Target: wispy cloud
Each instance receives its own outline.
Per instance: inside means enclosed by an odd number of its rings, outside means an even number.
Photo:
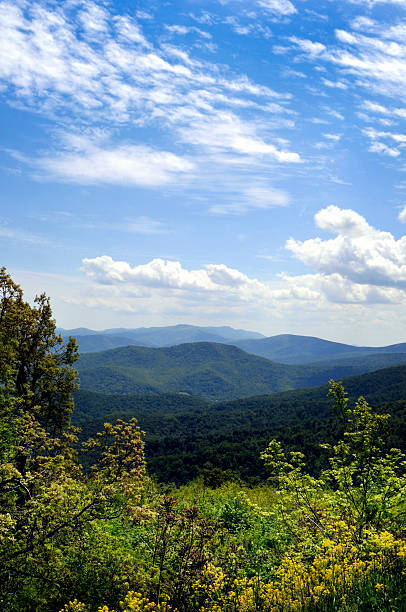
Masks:
[[[154,235],[165,234],[169,232],[169,231],[165,224],[158,220],[145,216],[141,216],[134,219],[127,219],[124,225],[120,226],[120,230],[135,234]]]
[[[40,247],[47,246],[55,246],[52,242],[45,237],[28,232],[19,228],[11,227],[7,224],[3,223],[0,223],[0,239],[13,241],[22,243],[28,245],[32,245]]]
[[[208,32],[194,26],[190,26],[180,25],[175,24],[173,25],[165,25],[166,30],[171,34],[176,35],[184,36],[189,34],[193,34],[195,33],[202,37],[207,39],[211,39],[212,35]]]
[[[156,47],[144,35],[139,20],[112,12],[108,7],[86,0],[59,5],[47,0],[32,2],[2,0],[0,4],[0,80],[11,103],[41,113],[65,125],[72,123],[83,132],[88,125],[104,126],[106,137],[104,143],[92,136],[77,144],[73,130],[60,149],[55,148],[49,153],[40,152],[34,164],[37,177],[85,184],[108,183],[154,187],[173,182],[177,176],[193,173],[198,159],[200,164],[211,163],[214,152],[218,162],[228,165],[230,153],[251,160],[251,170],[245,169],[248,176],[256,164],[259,170],[264,158],[284,165],[301,162],[300,154],[292,149],[285,137],[282,145],[276,134],[281,129],[290,129],[294,124],[294,114],[290,111],[291,95],[254,82],[243,74],[236,74],[227,67],[195,59],[184,48],[162,42]],[[287,0],[264,0],[257,3],[264,10],[283,15],[293,14],[296,8]],[[167,25],[166,32],[185,36],[190,31],[204,38],[211,36],[195,26]],[[138,128],[153,130],[153,146],[146,142],[144,136],[138,136]],[[132,138],[120,141],[118,134],[121,127],[132,127]],[[21,160],[32,163],[32,157],[20,155]]]
[[[255,0],[250,3],[250,8],[253,9],[257,8],[261,10],[266,14],[273,16],[281,17],[290,16],[296,13],[297,10],[293,2],[289,0]],[[220,0],[222,4],[241,4],[243,0]]]
[[[406,204],[405,207],[404,205],[398,215],[398,218],[401,223],[406,223]]]
[[[292,15],[297,12],[297,11],[293,3],[288,0],[256,0],[258,5],[262,8],[269,12],[278,14],[283,15]]]
[[[406,0],[346,0],[354,4],[367,5],[367,6],[372,7],[378,4],[391,4],[400,6],[406,8]]]
[[[209,208],[210,213],[218,215],[229,215],[227,214],[238,215],[243,214],[250,210],[264,210],[276,207],[284,207],[289,205],[290,197],[285,191],[262,186],[254,185],[245,189],[241,195],[239,201],[214,205]]]
[[[194,168],[194,164],[186,159],[169,152],[156,150],[142,145],[123,145],[111,148],[107,146],[102,147],[99,143],[81,137],[80,148],[72,152],[62,152],[53,156],[44,156],[33,162],[43,175],[58,180],[83,184],[120,184],[145,186],[149,187],[163,185],[174,181],[177,175],[190,171]]]

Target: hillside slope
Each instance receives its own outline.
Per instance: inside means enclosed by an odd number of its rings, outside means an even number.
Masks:
[[[361,347],[334,342],[329,341],[314,337],[286,334],[260,339],[246,339],[233,342],[234,345],[250,353],[282,363],[289,364],[305,364],[334,359],[339,359],[349,357],[359,357],[373,354],[394,353],[406,353],[406,343],[402,343],[381,347]]]
[[[209,399],[219,401],[319,385],[327,382],[332,378],[340,378],[369,371],[393,364],[406,363],[406,355],[400,354],[387,357],[383,355],[375,358],[355,360],[343,364],[339,362],[314,364],[305,366],[280,364],[245,352],[235,346],[217,343],[193,343],[158,349],[142,347],[128,346],[98,353],[90,353],[82,355],[78,363],[78,367],[82,389],[110,393],[184,393]]]
[[[289,448],[304,452],[309,463],[316,472],[323,463],[324,454],[318,444],[327,441],[334,442],[339,433],[339,428],[333,417],[331,401],[327,397],[328,385],[323,386],[211,404],[200,399],[181,395],[107,395],[79,390],[75,395],[75,409],[72,422],[83,427],[83,439],[93,435],[102,428],[105,421],[113,421],[117,418],[137,417],[141,427],[146,433],[146,453],[150,471],[155,473],[160,480],[182,482],[192,479],[205,467],[219,467],[223,469],[233,469],[246,478],[265,475],[259,455],[273,437],[278,438]],[[352,401],[362,395],[375,407],[392,414],[390,430],[390,445],[406,448],[406,366],[399,366],[345,379],[345,387]]]

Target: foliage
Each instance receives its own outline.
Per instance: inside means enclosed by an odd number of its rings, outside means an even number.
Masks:
[[[286,365],[244,352],[235,346],[226,345],[212,342],[198,342],[163,348],[152,348],[137,346],[128,346],[96,353],[83,354],[78,363],[82,389],[113,394],[173,393],[177,392],[186,393],[214,401],[220,401],[325,384],[333,376],[345,377],[370,371],[388,366],[406,363],[406,354],[397,353],[368,356],[330,363],[302,365]]]
[[[357,540],[361,542],[365,528],[372,526],[379,530],[391,525],[404,515],[405,505],[406,473],[406,457],[399,449],[391,449],[385,454],[385,435],[390,415],[374,414],[364,398],[360,397],[352,409],[348,409],[348,400],[342,384],[331,381],[329,394],[335,401],[335,410],[341,420],[343,429],[343,438],[335,445],[322,445],[330,454],[329,462],[330,466],[322,472],[321,477],[317,479],[306,473],[303,453],[291,451],[288,461],[280,443],[273,439],[261,456],[271,473],[271,478],[280,490],[292,493],[308,525],[317,530],[323,531],[331,513],[354,527]],[[329,515],[320,511],[319,500],[328,495]]]
[[[341,384],[332,383],[330,394],[335,403],[336,420],[334,436],[327,436],[322,451],[329,456],[320,472],[315,461],[309,471],[305,456],[307,429],[293,429],[301,415],[302,421],[320,426],[312,441],[314,448],[333,421],[318,422],[314,414],[319,406],[312,389],[291,396],[287,407],[282,398],[255,398],[239,403],[213,405],[175,395],[166,397],[174,411],[164,419],[162,402],[155,396],[142,399],[143,419],[160,427],[176,463],[181,443],[194,457],[202,475],[179,489],[171,485],[162,486],[146,476],[142,433],[135,418],[103,424],[85,444],[82,456],[91,458],[85,471],[75,457],[79,433],[69,422],[76,379],[72,366],[77,352],[73,340],[64,345],[57,338],[47,298],[41,295],[32,307],[23,300],[21,290],[3,270],[0,318],[0,514],[0,608],[6,612],[143,612],[332,612],[404,610],[406,604],[405,483],[405,458],[401,451],[389,448],[384,437],[391,425],[388,415],[375,413],[361,396],[352,408]],[[267,434],[265,423],[273,413],[273,427],[287,438],[296,430],[295,447],[287,455],[280,442],[272,440],[262,454],[271,480],[253,488],[242,482],[234,470]],[[230,457],[230,448],[238,449],[233,464],[217,469],[205,458]],[[232,415],[233,422],[225,426],[230,446],[213,430]],[[127,398],[123,416],[133,416],[131,398]],[[370,378],[372,391],[379,389],[379,373]],[[201,452],[205,432],[211,436],[206,454]],[[249,436],[256,426],[261,434],[253,440]],[[188,439],[183,434],[189,426],[192,432]],[[157,437],[150,443],[160,449]],[[197,439],[202,446],[192,448]],[[179,470],[186,466],[178,460]]]
[[[81,390],[75,393],[75,410],[72,421],[83,428],[83,439],[93,435],[103,427],[103,423],[118,418],[128,419],[136,415],[142,429],[146,432],[146,456],[150,473],[154,473],[160,481],[181,484],[196,478],[202,471],[217,468],[224,471],[232,470],[249,483],[264,481],[267,475],[259,456],[271,438],[278,438],[288,450],[299,451],[305,453],[307,469],[313,474],[318,474],[322,468],[328,466],[327,454],[320,447],[321,443],[336,444],[343,426],[331,417],[331,403],[327,397],[328,386],[236,400],[231,402],[213,403],[181,394],[143,395],[107,395]],[[363,394],[380,411],[392,413],[391,424],[385,450],[392,446],[406,451],[406,403],[403,398],[406,384],[406,367],[400,366],[346,379],[345,384],[351,401]]]
[[[72,366],[76,358],[75,342],[72,338],[65,346],[57,335],[48,299],[43,295],[36,298],[33,307],[23,300],[22,291],[2,269],[0,273],[1,300],[0,319],[1,352],[0,359],[0,409],[1,413],[0,452],[0,603],[3,610],[52,609],[54,599],[58,600],[65,589],[69,590],[82,579],[69,565],[75,550],[85,547],[92,549],[92,531],[94,522],[117,516],[134,507],[144,468],[142,436],[134,420],[129,423],[120,422],[115,426],[107,425],[97,441],[90,441],[88,445],[100,450],[99,460],[90,474],[85,477],[76,461],[77,430],[70,426],[69,419],[73,404],[71,394],[77,386],[76,373]]]

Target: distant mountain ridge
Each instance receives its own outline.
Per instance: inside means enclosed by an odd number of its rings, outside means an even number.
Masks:
[[[201,343],[188,343],[171,347],[155,348],[135,346],[122,347],[97,353],[84,353],[77,363],[82,389],[107,393],[127,394],[166,393],[177,393],[181,392],[215,401],[220,401],[320,385],[326,383],[332,378],[339,378],[371,371],[392,365],[406,363],[406,354],[383,355],[371,355],[359,359],[354,358],[330,362],[305,365],[289,365],[273,362],[267,359],[247,353],[233,345],[205,342]]]
[[[238,340],[233,344],[248,352],[280,363],[291,364],[306,364],[333,359],[340,359],[348,357],[358,357],[375,354],[392,353],[406,353],[406,343],[402,343],[380,347],[356,346],[324,340],[316,337],[284,334],[267,338]]]
[[[131,345],[142,346],[147,346],[155,348],[168,347],[186,343],[201,342],[215,342],[229,344],[239,340],[256,339],[265,338],[261,333],[237,329],[227,326],[205,327],[182,324],[173,326],[128,329],[124,328],[114,328],[98,331],[85,328],[65,329],[61,328],[57,330],[65,339],[71,336],[76,337],[80,352],[94,352]]]
[[[80,353],[95,352],[127,346],[142,346],[154,348],[169,347],[187,343],[204,342],[211,342],[234,345],[248,353],[287,365],[304,364],[309,364],[353,357],[360,357],[376,354],[406,353],[406,343],[401,343],[380,347],[358,346],[335,342],[314,337],[289,334],[283,334],[267,337],[259,333],[234,328],[227,326],[209,326],[205,327],[182,324],[173,326],[128,329],[124,328],[114,328],[98,331],[85,328],[79,328],[68,330],[61,328],[57,330],[65,339],[70,335],[77,338]]]

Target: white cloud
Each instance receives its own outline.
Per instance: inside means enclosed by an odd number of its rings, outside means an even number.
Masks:
[[[401,6],[406,7],[406,0],[349,0],[351,3],[356,4],[364,4],[370,7],[372,7],[378,4],[392,4]]]
[[[268,156],[281,163],[299,163],[301,159],[298,153],[280,149],[272,143],[268,143],[258,135],[258,129],[255,124],[243,121],[233,113],[222,112],[215,117],[206,117],[200,114],[195,117],[195,121],[187,126],[179,129],[179,133],[184,141],[196,145],[202,145],[210,149],[232,151],[243,155]]]
[[[332,304],[358,304],[365,305],[406,303],[406,298],[405,294],[402,290],[389,287],[378,287],[371,285],[362,284],[353,282],[344,276],[338,273],[330,274],[312,274],[296,276],[280,275],[289,287],[289,297],[293,297],[299,287],[303,295],[306,290],[309,292],[309,299],[318,300],[324,300]]]
[[[111,148],[107,146],[101,147],[98,143],[82,138],[77,138],[80,149],[50,157],[42,157],[35,162],[37,167],[47,175],[57,180],[85,184],[121,184],[147,186],[149,187],[167,184],[175,180],[178,175],[193,170],[194,166],[192,162],[166,151],[157,151],[146,146],[122,145]]]
[[[330,273],[321,272],[295,276],[280,274],[280,280],[272,283],[264,283],[224,264],[208,264],[202,269],[186,270],[179,261],[170,261],[157,258],[145,264],[133,266],[123,261],[116,261],[105,255],[99,257],[83,260],[83,269],[89,281],[106,288],[103,294],[98,291],[99,299],[108,300],[112,291],[116,300],[118,295],[141,298],[148,298],[154,295],[173,299],[194,300],[201,293],[205,293],[205,299],[221,308],[227,303],[243,303],[272,308],[282,302],[286,308],[302,302],[318,306],[332,304],[394,304],[406,302],[405,292],[398,287],[379,286],[354,281],[339,272],[334,271]]]
[[[38,235],[27,232],[18,228],[14,228],[5,223],[0,223],[0,239],[10,240],[22,243],[28,245],[41,246],[39,247],[48,246],[54,246],[48,239]]]
[[[344,90],[348,89],[348,85],[345,83],[341,81],[333,81],[323,78],[322,81],[324,85],[328,87],[333,88]]]
[[[393,117],[394,116],[404,119],[406,118],[406,108],[388,108],[380,104],[376,103],[367,100],[363,102],[363,106],[366,110],[371,112]]]
[[[388,126],[400,119],[406,119],[406,110],[399,101],[406,99],[406,23],[401,19],[393,24],[382,19],[378,21],[364,16],[352,20],[352,30],[336,29],[336,44],[326,45],[316,40],[291,38],[291,42],[308,56],[309,61],[316,62],[318,68],[322,62],[332,65],[331,73],[334,77],[323,83],[329,87],[336,83],[341,83],[356,91],[358,105],[363,95],[361,89],[367,90],[368,99],[361,102],[362,107],[368,114],[357,114],[363,121],[379,123]],[[393,158],[400,158],[402,154],[401,145],[405,142],[403,134],[394,130],[390,132],[363,131],[372,142],[368,143],[368,151]],[[371,99],[373,93],[381,95],[378,101]],[[382,102],[382,95],[388,100],[393,99],[392,104]],[[377,2],[363,3],[371,6]],[[402,1],[397,4],[406,6]]]
[[[326,229],[337,234],[336,238],[325,240],[318,238],[311,239],[301,242],[292,238],[287,241],[286,246],[299,260],[315,269],[318,273],[326,275],[339,274],[344,278],[356,284],[406,289],[406,235],[397,240],[391,233],[375,229],[360,215],[351,210],[344,210],[332,205],[316,214],[315,219],[317,225],[322,229]]]
[[[188,34],[195,33],[207,39],[211,39],[212,38],[211,34],[198,28],[194,26],[188,26],[173,24],[175,25],[165,25],[165,27],[170,34],[181,35],[183,36]]]
[[[386,155],[390,157],[397,157],[400,155],[400,151],[392,147],[387,146],[386,144],[377,141],[377,142],[372,143],[368,149],[370,152],[382,154]]]
[[[312,321],[327,320],[326,331],[332,323],[352,330],[353,338],[373,337],[370,326],[375,322],[379,327],[392,316],[401,317],[405,326],[406,320],[402,314],[406,301],[406,235],[396,240],[392,234],[372,227],[363,216],[352,210],[329,206],[314,215],[317,228],[337,234],[333,239],[315,238],[301,242],[291,238],[285,246],[294,256],[313,269],[310,273],[296,275],[280,274],[279,279],[265,282],[223,264],[212,263],[196,269],[187,269],[178,261],[170,261],[158,258],[141,265],[131,265],[125,261],[117,261],[107,255],[83,260],[83,270],[86,275],[86,296],[65,298],[71,305],[79,304],[83,308],[114,310],[138,316],[149,316],[152,324],[157,321],[173,321],[175,315],[185,321],[185,311],[193,311],[196,320],[217,322],[249,315],[264,323],[271,313],[278,321],[276,333],[285,325],[288,333],[303,333],[302,323],[306,321],[306,334]],[[398,327],[392,325],[393,341],[397,340]],[[399,216],[401,220],[406,219],[406,206]]]
[[[364,129],[364,133],[372,139],[381,138],[388,138],[393,140],[398,143],[402,143],[402,144],[406,143],[406,134],[402,134],[382,131],[377,131],[372,128]]]
[[[326,50],[326,46],[319,42],[314,42],[308,39],[301,39],[297,37],[293,36],[294,37],[290,37],[290,41],[294,43],[301,50],[313,58],[317,57],[322,54]]]
[[[241,297],[244,297],[244,291],[254,291],[257,295],[265,293],[270,298],[271,292],[269,288],[255,279],[251,279],[240,271],[230,268],[223,264],[209,264],[204,269],[190,270],[183,268],[180,262],[160,259],[154,259],[145,264],[132,267],[126,262],[113,260],[110,256],[103,256],[83,260],[83,269],[89,278],[103,284],[111,285],[120,284],[128,284],[134,286],[174,290],[206,292],[229,292],[242,291]]]
[[[260,7],[265,12],[277,17],[280,16],[287,16],[295,14],[297,11],[293,3],[289,0],[254,0],[251,4],[253,9],[256,6]],[[224,4],[228,4],[234,1],[232,0],[217,0]]]
[[[297,11],[293,3],[288,0],[257,0],[258,5],[263,8],[270,12],[282,15],[291,15],[297,12]]]
[[[46,172],[53,179],[85,183],[118,183],[153,186],[171,182],[175,176],[193,170],[198,161],[200,167],[212,161],[214,151],[219,163],[227,164],[232,153],[251,159],[251,167],[244,170],[248,175],[261,167],[264,158],[286,164],[300,162],[300,154],[291,150],[287,141],[282,145],[274,135],[275,131],[294,126],[293,120],[280,116],[288,113],[291,96],[250,80],[246,75],[232,73],[227,66],[196,60],[181,47],[165,44],[155,47],[146,39],[138,21],[128,16],[115,14],[108,6],[85,0],[58,4],[47,0],[9,2],[0,0],[0,83],[12,104],[42,113],[56,121],[69,117],[79,132],[89,125],[108,125],[111,130],[124,126],[132,128],[133,141],[124,143],[95,142],[78,149],[71,138],[71,149],[67,141],[63,150],[49,154],[40,153],[35,166],[41,170],[41,179],[46,178]],[[172,142],[155,150],[147,146],[141,147],[137,138],[137,128],[155,129],[154,138]],[[293,4],[285,0],[264,3],[270,9],[286,15],[294,12]],[[191,30],[185,26],[167,26],[172,33],[186,34]],[[185,144],[193,146],[193,159],[183,154]],[[193,28],[193,32],[208,38],[203,31]],[[244,114],[245,108],[250,110],[249,119]]]
[[[276,207],[284,207],[289,205],[289,195],[284,191],[266,186],[258,185],[254,185],[243,190],[237,201],[230,203],[215,204],[209,208],[209,213],[220,215],[229,215],[227,214],[238,215],[243,214],[251,210],[264,210]]]
[[[383,154],[392,157],[397,157],[400,155],[400,151],[396,148],[387,145],[386,143],[382,142],[382,139],[389,139],[395,141],[399,145],[403,145],[406,141],[406,135],[389,132],[379,131],[373,128],[367,128],[363,130],[364,135],[371,139],[372,142],[368,150],[371,152]]]
[[[401,223],[406,223],[406,204],[401,210],[398,215],[398,218]]]
[[[160,221],[151,218],[146,216],[141,216],[135,219],[127,219],[124,225],[119,228],[124,231],[136,234],[143,234],[147,235],[164,234],[168,233],[168,230],[164,224]]]

